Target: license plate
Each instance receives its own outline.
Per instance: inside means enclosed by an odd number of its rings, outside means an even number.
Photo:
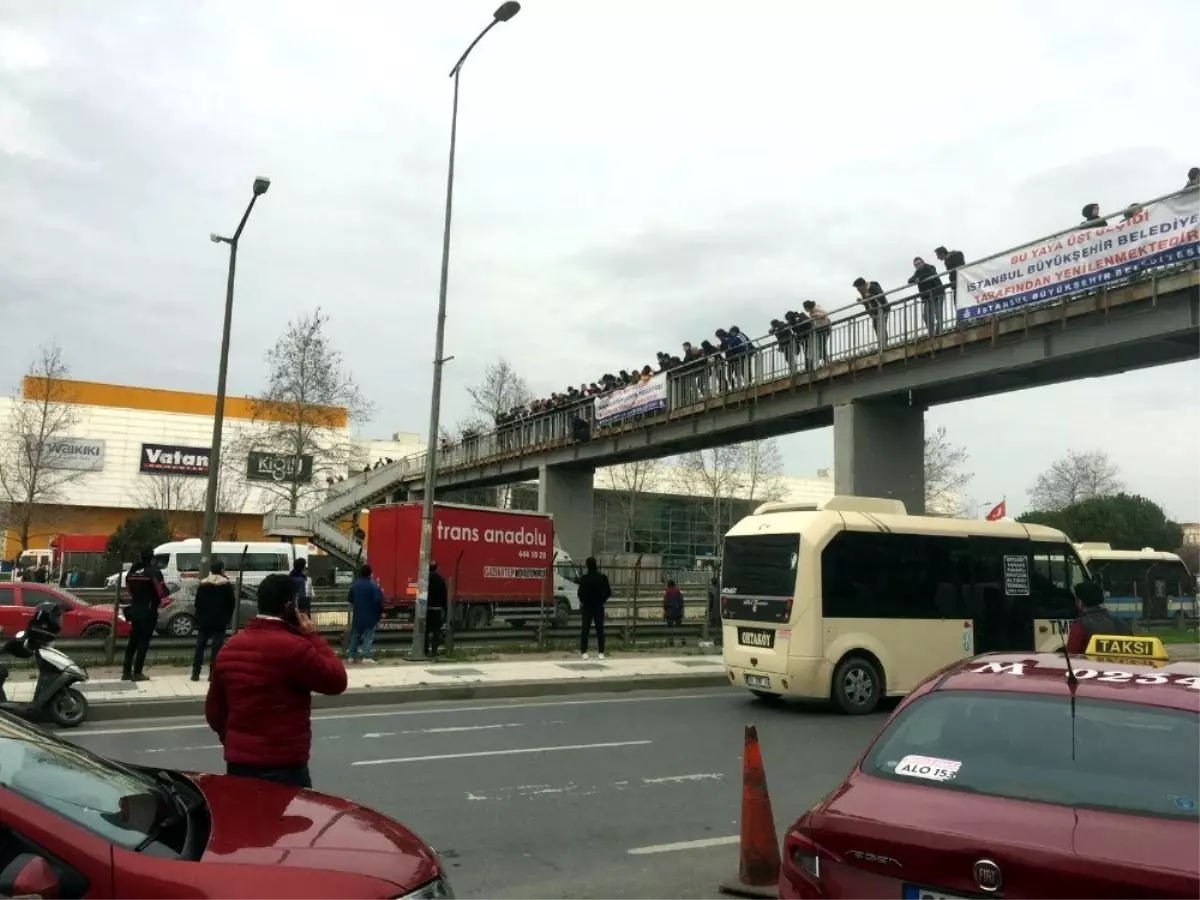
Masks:
[[[745,677],[745,683],[748,687],[770,689],[770,678],[766,676],[753,675],[747,674]]]
[[[957,894],[934,890],[914,885],[905,885],[903,893],[904,900],[973,900],[966,895]]]
[[[763,649],[770,649],[774,648],[775,631],[771,630],[744,628],[738,628],[738,635],[739,645]]]

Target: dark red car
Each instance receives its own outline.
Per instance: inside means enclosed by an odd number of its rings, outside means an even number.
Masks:
[[[0,627],[5,635],[10,637],[25,629],[36,607],[48,601],[57,603],[63,611],[61,638],[105,638],[112,629],[113,606],[91,605],[67,591],[51,585],[23,582],[0,584]],[[131,625],[118,615],[117,632],[118,636],[129,636]]]
[[[779,896],[786,898],[851,897],[859,898],[1054,897],[1200,897],[1200,663],[1151,664],[1072,656],[1073,684],[1063,654],[986,654],[944,669],[923,682],[895,711],[843,784],[789,828],[784,843]]]
[[[38,895],[49,898],[153,898],[176,897],[233,898],[405,898],[435,900],[453,897],[434,850],[400,824],[354,803],[314,792],[256,780],[145,769],[116,763],[44,733],[9,716],[0,713],[0,896]]]

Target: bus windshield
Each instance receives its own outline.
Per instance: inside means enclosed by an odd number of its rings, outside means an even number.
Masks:
[[[732,619],[782,623],[788,621],[795,590],[800,539],[798,534],[767,534],[729,537],[725,540],[722,579],[722,617]]]

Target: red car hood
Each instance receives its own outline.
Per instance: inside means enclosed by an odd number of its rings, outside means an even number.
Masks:
[[[190,777],[207,799],[211,820],[211,832],[202,862],[307,868],[356,874],[392,882],[406,892],[417,888],[441,874],[435,852],[413,833],[392,820],[349,801],[318,793],[264,781],[198,773]]]

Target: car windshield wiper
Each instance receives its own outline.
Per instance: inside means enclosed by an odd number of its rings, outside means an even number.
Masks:
[[[158,839],[165,830],[189,818],[197,808],[181,794],[170,773],[160,770],[153,775],[162,795],[172,804],[173,811],[165,815],[154,824],[145,838],[134,848],[135,852],[141,852]]]

